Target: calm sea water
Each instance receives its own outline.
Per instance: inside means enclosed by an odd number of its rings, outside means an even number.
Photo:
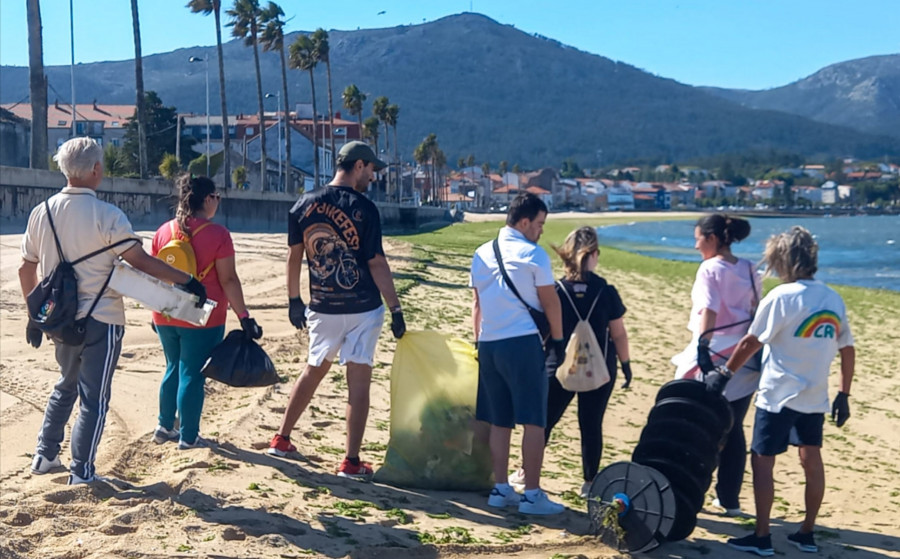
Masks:
[[[731,246],[736,255],[757,261],[761,258],[766,240],[772,235],[786,230],[793,225],[800,225],[808,229],[817,239],[819,246],[819,271],[815,277],[829,283],[886,289],[900,291],[900,216],[844,216],[838,217],[786,218],[749,218],[752,229],[750,237]],[[695,220],[683,221],[640,222],[598,228],[601,244],[659,258],[700,262],[699,253],[693,249],[693,232]]]

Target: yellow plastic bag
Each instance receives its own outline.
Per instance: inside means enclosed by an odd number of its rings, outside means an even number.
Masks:
[[[384,464],[374,475],[375,481],[403,487],[446,490],[485,490],[493,485],[488,440],[489,426],[474,419],[478,377],[476,350],[466,341],[431,331],[409,331],[398,341],[391,372],[391,417],[390,438]]]

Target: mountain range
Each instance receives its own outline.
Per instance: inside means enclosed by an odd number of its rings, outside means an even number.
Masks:
[[[898,89],[900,54],[839,63],[788,86],[759,92],[694,87],[648,73],[627,64],[569,47],[555,40],[521,31],[478,14],[465,13],[418,25],[351,31],[329,31],[335,110],[341,110],[341,91],[352,82],[369,95],[364,116],[370,116],[372,99],[383,94],[401,107],[398,124],[401,156],[407,161],[422,138],[433,131],[451,163],[468,153],[495,166],[502,160],[528,168],[559,164],[569,157],[588,167],[630,161],[669,162],[725,153],[791,152],[810,158],[900,156],[900,113]],[[219,113],[216,46],[198,46],[144,57],[144,88],[157,91],[164,102],[183,112],[204,113],[205,72],[203,63],[188,63],[190,56],[210,56],[210,112]],[[134,103],[133,60],[79,64],[75,69],[78,102]],[[229,113],[255,113],[257,104],[252,49],[233,39],[224,45]],[[28,102],[27,67],[0,67],[0,102]],[[69,66],[46,67],[50,87],[49,100],[69,101]],[[260,52],[264,93],[282,90],[277,53]],[[290,104],[310,101],[308,72],[288,70]],[[325,69],[315,72],[318,111],[327,112]],[[275,111],[275,100],[267,100],[266,111]],[[296,33],[285,37],[286,46],[293,42]]]

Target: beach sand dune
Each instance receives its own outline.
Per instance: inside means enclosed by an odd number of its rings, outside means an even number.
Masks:
[[[50,343],[35,351],[24,342],[24,309],[17,281],[20,235],[3,235],[0,243],[0,558],[210,557],[499,558],[621,557],[589,536],[584,503],[575,493],[580,485],[580,450],[574,405],[564,417],[547,450],[545,488],[573,509],[556,518],[538,519],[489,509],[480,494],[406,490],[344,480],[332,474],[343,454],[346,384],[342,367],[333,368],[293,435],[303,456],[283,460],[263,453],[279,422],[293,381],[305,365],[307,333],[299,333],[287,322],[283,235],[235,234],[238,269],[251,310],[266,332],[262,342],[286,382],[270,388],[237,389],[213,382],[208,384],[201,433],[219,442],[217,448],[179,452],[173,444],[157,446],[150,439],[157,417],[157,395],[164,362],[147,310],[127,299],[127,332],[113,387],[111,407],[97,462],[98,472],[114,481],[68,488],[64,468],[41,477],[30,474],[29,466],[46,399],[58,375]],[[900,378],[897,374],[896,311],[866,301],[866,322],[855,321],[859,362],[851,403],[854,415],[842,431],[827,423],[825,457],[829,482],[818,535],[824,557],[900,557]],[[636,378],[630,391],[615,390],[607,413],[604,464],[629,459],[657,389],[672,376],[668,359],[688,341],[684,326],[690,282],[614,271],[603,272],[619,289],[628,308],[627,319]],[[389,238],[385,247],[397,275],[409,328],[442,330],[469,339],[470,292],[464,287],[470,254],[436,253]],[[364,458],[380,464],[388,441],[390,365],[395,344],[386,325],[377,354]],[[658,548],[649,557],[745,557],[722,546],[725,538],[746,533],[746,522],[704,512],[691,539]],[[784,539],[801,519],[803,494],[802,475],[794,453],[787,454],[778,462],[773,544],[788,556],[801,556]],[[749,474],[742,497],[745,509],[753,509]],[[71,458],[66,443],[61,454],[64,464]],[[239,327],[230,314],[228,328]]]

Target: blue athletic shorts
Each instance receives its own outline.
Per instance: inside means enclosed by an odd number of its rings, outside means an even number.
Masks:
[[[803,446],[822,446],[823,436],[824,414],[820,413],[801,413],[784,407],[780,413],[772,413],[757,407],[754,425],[751,449],[757,455],[772,456],[786,452],[788,445]]]
[[[537,334],[494,341],[480,342],[478,346],[479,372],[476,411],[476,418],[501,427],[512,428],[517,424],[546,427],[547,417],[548,379],[544,363],[545,359],[541,341]]]

